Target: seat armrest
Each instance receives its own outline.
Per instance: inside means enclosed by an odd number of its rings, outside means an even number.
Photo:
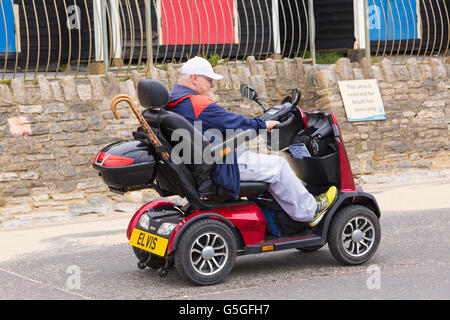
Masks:
[[[229,137],[225,140],[221,142],[216,143],[212,143],[211,148],[211,155],[215,158],[220,158],[234,151],[234,150],[245,142],[253,139],[258,135],[255,131],[251,129],[246,130],[239,130],[233,135]]]

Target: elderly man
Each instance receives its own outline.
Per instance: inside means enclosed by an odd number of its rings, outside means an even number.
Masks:
[[[286,160],[278,156],[252,153],[244,148],[239,148],[235,154],[234,163],[217,165],[213,174],[214,181],[225,188],[233,197],[238,197],[240,181],[261,181],[269,183],[269,191],[278,203],[291,218],[297,221],[307,222],[313,227],[319,223],[327,210],[337,197],[337,187],[332,187],[325,193],[315,197],[308,192],[301,181],[292,170]],[[258,118],[246,118],[240,115],[226,111],[210,98],[210,94],[215,85],[214,80],[221,80],[223,76],[216,74],[208,61],[200,57],[195,57],[187,61],[181,68],[179,81],[171,92],[167,108],[183,116],[194,124],[195,121],[201,121],[203,133],[209,129],[219,129],[225,137],[225,129],[240,129],[245,130],[252,129],[257,132],[261,129],[270,130],[280,122],[276,121],[264,121]]]

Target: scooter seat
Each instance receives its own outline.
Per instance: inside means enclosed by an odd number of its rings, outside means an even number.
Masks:
[[[252,197],[257,196],[263,194],[268,191],[269,183],[256,181],[250,181],[252,182],[245,181],[241,181],[240,184],[240,191],[239,196],[242,197]],[[219,196],[226,197],[230,197],[226,190],[224,188],[220,187],[219,188],[217,195]]]

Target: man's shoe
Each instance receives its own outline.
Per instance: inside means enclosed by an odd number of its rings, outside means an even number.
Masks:
[[[327,211],[335,201],[337,198],[337,193],[338,195],[337,189],[335,186],[331,186],[326,193],[321,194],[316,197],[315,196],[317,203],[317,208],[316,213],[314,217],[309,223],[310,226],[315,226],[320,222]]]

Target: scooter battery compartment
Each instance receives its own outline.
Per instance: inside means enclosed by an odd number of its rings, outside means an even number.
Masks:
[[[302,181],[308,184],[315,185],[334,185],[339,183],[339,159],[337,151],[322,157],[314,157],[294,158],[289,151],[285,151],[289,162],[294,171]]]

